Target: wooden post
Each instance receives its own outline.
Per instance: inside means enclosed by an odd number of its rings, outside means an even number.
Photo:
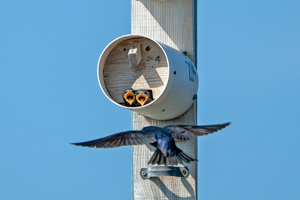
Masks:
[[[166,44],[183,52],[186,51],[189,58],[196,64],[196,47],[197,9],[196,0],[131,0],[131,30],[132,34],[138,34],[147,36],[153,39]],[[188,178],[170,177],[162,177],[143,180],[140,175],[140,168],[147,168],[147,163],[154,151],[154,148],[146,145],[133,146],[132,153],[132,199],[138,200],[141,199],[175,199],[197,199],[197,161],[190,164],[185,164],[188,168],[190,174]],[[184,115],[172,120],[156,120],[140,115],[136,112],[132,112],[132,130],[140,130],[144,127],[150,125],[163,127],[171,124],[175,125],[182,124],[186,124],[195,125],[197,121],[196,101]],[[177,141],[176,144],[188,154],[193,157],[197,157],[197,140],[182,142]]]

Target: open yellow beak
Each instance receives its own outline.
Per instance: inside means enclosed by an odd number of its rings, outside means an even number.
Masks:
[[[148,96],[144,94],[140,94],[136,97],[138,102],[143,106],[145,102],[146,102],[148,97],[146,97]]]
[[[124,97],[127,102],[131,105],[133,102],[135,98],[135,96],[133,92],[129,92],[125,94],[125,97]]]

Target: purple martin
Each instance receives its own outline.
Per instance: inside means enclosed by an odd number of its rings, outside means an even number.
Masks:
[[[131,88],[129,88],[125,90],[122,95],[126,106],[136,106],[137,102],[136,103],[135,91]]]
[[[138,103],[142,106],[149,103],[153,100],[152,94],[152,90],[140,89],[139,90],[135,90],[136,99]]]
[[[207,135],[218,131],[224,128],[230,124],[230,122],[226,123],[213,125],[202,126],[182,125],[172,125],[166,126],[162,128],[154,126],[149,126],[145,127],[140,131],[129,131],[117,133],[109,136],[94,140],[85,142],[75,143],[70,143],[78,146],[90,147],[103,148],[110,148],[123,146],[134,145],[149,144],[157,148],[156,149],[149,161],[147,165],[155,165],[153,164],[162,165],[176,165],[180,164],[183,165],[183,162],[189,163],[192,161],[197,161],[197,159],[193,158],[185,153],[175,145],[175,140],[189,140],[199,136]]]

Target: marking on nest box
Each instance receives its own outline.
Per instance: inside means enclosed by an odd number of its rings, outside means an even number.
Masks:
[[[155,60],[156,61],[159,63],[161,60],[160,61],[160,56],[157,56]]]
[[[195,82],[195,81],[197,77],[196,71],[192,62],[190,61],[185,61],[185,62],[187,65],[189,69],[189,79],[191,82]]]
[[[158,56],[155,58],[151,56],[148,56],[146,61],[148,61],[148,62],[153,60],[158,62],[159,64],[161,60],[160,61],[160,56]]]

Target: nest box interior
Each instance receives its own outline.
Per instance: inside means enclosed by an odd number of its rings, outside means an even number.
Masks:
[[[124,101],[122,95],[125,89],[132,88],[135,90],[142,89],[152,90],[153,100],[159,97],[163,91],[168,81],[169,72],[167,60],[164,52],[156,43],[146,38],[138,37],[125,40],[116,45],[109,53],[105,61],[103,72],[103,76],[106,89],[112,98],[119,104],[123,105]]]

